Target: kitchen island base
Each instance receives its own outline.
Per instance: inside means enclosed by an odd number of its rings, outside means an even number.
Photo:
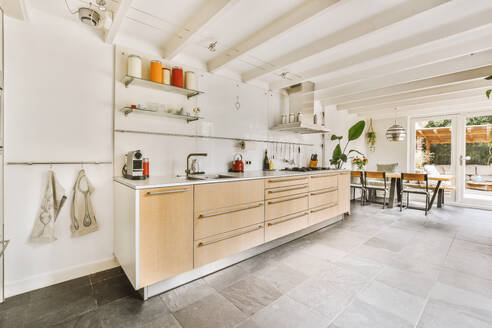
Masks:
[[[291,234],[244,251],[226,258],[210,263],[198,268],[191,270],[155,284],[143,287],[139,291],[141,297],[145,300],[190,282],[204,277],[255,256],[307,235],[343,220],[344,214],[306,228],[300,231],[295,232]]]

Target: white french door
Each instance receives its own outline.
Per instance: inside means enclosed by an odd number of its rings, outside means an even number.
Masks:
[[[451,186],[456,186],[456,191],[446,193],[447,202],[455,202],[463,205],[492,207],[492,111],[482,112],[410,118],[409,171],[428,172],[434,170],[441,174],[455,175],[455,179]]]
[[[459,155],[458,159],[457,182],[457,202],[466,205],[474,205],[492,207],[492,111],[483,111],[485,112],[468,113],[459,115],[457,129],[458,140],[457,149]]]

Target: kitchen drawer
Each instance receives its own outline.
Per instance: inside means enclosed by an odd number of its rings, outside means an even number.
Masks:
[[[194,223],[194,234],[195,240],[218,234],[259,223],[264,223],[264,201],[259,202],[237,205],[231,207],[223,208],[219,210],[214,210],[197,213],[195,214]]]
[[[315,174],[317,175],[312,175],[310,178],[310,190],[313,191],[323,189],[336,188],[338,184],[338,181],[337,174]]]
[[[262,223],[243,228],[219,235],[207,238],[194,242],[194,267],[196,268],[212,262],[232,255],[251,248],[261,244],[264,242],[264,224]]]
[[[291,215],[272,220],[265,223],[265,242],[270,241],[281,237],[300,230],[308,226],[308,211],[297,213]]]
[[[304,211],[308,209],[308,193],[304,193],[306,194],[301,194],[279,198],[271,200],[266,201],[265,210],[265,219],[269,220]]]
[[[233,182],[229,182],[205,184],[195,185],[195,195],[194,197],[195,213],[201,213],[205,211],[223,208],[236,205],[260,201],[264,200],[264,181],[260,179],[258,180],[253,180]]]
[[[311,209],[309,212],[309,225],[313,225],[314,224],[319,223],[332,218],[340,214],[339,212],[339,208],[338,203],[333,203],[331,204],[330,204]]]
[[[273,188],[290,186],[302,184],[309,183],[309,177],[310,176],[306,175],[305,176],[283,177],[266,179],[265,182],[265,188]]]
[[[293,195],[303,193],[305,193],[309,191],[309,184],[307,183],[303,183],[303,184],[274,188],[270,188],[265,190],[265,199],[270,199]]]
[[[335,188],[326,189],[322,190],[314,191],[310,192],[309,203],[309,207],[312,208],[320,207],[321,206],[330,204],[335,203],[338,201],[338,191],[335,186]]]

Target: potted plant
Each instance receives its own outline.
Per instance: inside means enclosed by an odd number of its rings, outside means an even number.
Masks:
[[[331,138],[332,141],[339,141],[335,148],[333,152],[332,158],[329,162],[333,165],[338,169],[342,168],[343,164],[347,162],[349,155],[354,152],[363,155],[362,153],[354,149],[352,149],[346,153],[347,148],[349,143],[359,138],[362,134],[364,130],[365,126],[365,121],[361,120],[356,123],[349,129],[348,134],[348,139],[342,151],[341,142],[343,136],[332,135]]]
[[[492,89],[489,89],[486,91],[486,95],[489,100],[490,98],[490,94],[491,96]],[[489,76],[484,79],[488,80],[492,80],[492,75]]]
[[[359,157],[360,156],[355,156],[352,160],[352,164],[357,170],[362,171],[364,170],[368,160],[365,156]]]

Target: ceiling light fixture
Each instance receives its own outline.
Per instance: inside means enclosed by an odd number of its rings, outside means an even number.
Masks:
[[[396,120],[397,112],[397,108],[395,108],[395,120],[394,125],[393,125],[389,128],[388,129],[385,134],[388,141],[395,142],[401,141],[405,140],[406,135],[406,131],[401,125],[397,124]]]
[[[208,46],[208,50],[212,52],[215,52],[216,50],[216,48],[218,41],[215,41],[211,42]]]
[[[93,9],[84,7],[80,8],[79,8],[78,12],[79,18],[84,24],[94,27],[98,26],[101,20],[101,17],[99,13]]]

